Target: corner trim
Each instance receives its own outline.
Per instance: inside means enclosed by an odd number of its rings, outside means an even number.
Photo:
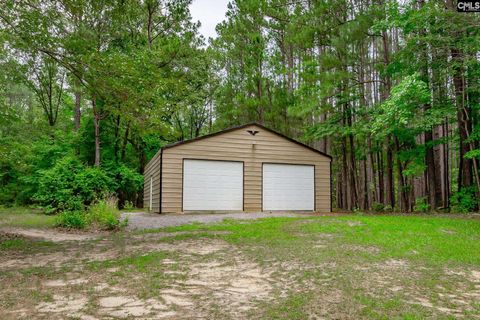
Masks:
[[[332,161],[330,161],[330,167],[329,165],[330,175],[330,208],[330,214],[333,210],[332,211],[333,204],[333,182],[332,165]]]
[[[163,195],[162,188],[163,168],[163,154],[164,148],[160,149],[160,179],[159,193],[160,191],[159,198],[159,212],[161,215],[162,211],[162,193]]]

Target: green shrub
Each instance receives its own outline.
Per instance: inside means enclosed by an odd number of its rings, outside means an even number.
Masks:
[[[383,211],[386,212],[393,212],[393,209],[391,205],[385,205]]]
[[[64,211],[55,218],[57,218],[56,222],[56,226],[61,227],[75,229],[84,229],[88,224],[88,220],[85,213],[81,211]]]
[[[103,167],[112,181],[114,181],[114,189],[119,200],[118,205],[119,208],[125,208],[127,201],[135,201],[139,192],[143,189],[143,175],[138,173],[137,171],[122,164],[114,162],[106,162]]]
[[[106,230],[117,230],[124,227],[128,224],[128,220],[126,219],[122,221],[121,219],[120,213],[117,209],[116,204],[117,200],[113,197],[110,197],[105,200],[101,200],[94,203],[89,207],[87,211],[65,211],[59,214],[56,218],[56,226],[60,227],[76,229],[83,229],[89,226],[93,226],[99,229]]]
[[[480,203],[479,199],[477,199],[476,194],[476,187],[466,187],[468,188],[463,188],[459,191],[453,194],[451,197],[452,212],[466,213],[475,211]]]
[[[98,228],[108,230],[115,230],[125,226],[120,219],[120,213],[117,209],[117,202],[115,198],[111,197],[106,200],[102,200],[97,202],[90,206],[88,212],[88,216],[89,222],[97,226]]]
[[[372,210],[376,212],[382,212],[384,209],[384,205],[382,203],[374,202],[372,205]]]
[[[128,195],[135,196],[137,192],[143,189],[143,175],[138,173],[137,171],[128,167],[124,165],[118,165],[118,163],[115,167],[107,171],[112,174],[116,176],[114,178],[117,188]]]
[[[428,203],[427,202],[427,197],[420,197],[416,199],[415,203],[414,208],[413,207],[414,212],[418,212],[425,213],[429,211],[430,209],[430,207]]]
[[[11,183],[3,186],[0,185],[0,204],[3,204],[11,206],[15,204],[15,201],[20,191],[17,184],[16,186],[14,183]],[[2,175],[1,173],[0,176]]]
[[[45,207],[48,212],[53,213],[60,211],[82,211],[96,199],[101,199],[114,187],[112,181],[101,169],[97,168],[86,167],[77,159],[73,157],[64,157],[51,168],[47,170],[43,170],[39,172],[38,185],[38,190],[33,197],[39,204]]]
[[[133,202],[127,200],[124,205],[124,209],[127,210],[131,210],[135,209],[135,207],[133,203]]]
[[[75,195],[76,193],[86,206],[91,203],[95,200],[105,198],[110,191],[114,188],[112,180],[108,177],[106,173],[99,168],[93,167],[86,167],[75,176],[73,187]]]

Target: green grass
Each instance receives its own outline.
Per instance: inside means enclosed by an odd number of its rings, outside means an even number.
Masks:
[[[309,295],[297,295],[293,294],[284,299],[281,299],[282,303],[281,305],[271,304],[266,304],[262,306],[265,310],[261,318],[264,319],[287,319],[298,320],[307,319],[308,315],[305,309],[312,301],[312,297]]]
[[[24,252],[24,253],[28,252],[32,252],[35,250],[40,250],[47,247],[51,247],[55,245],[55,243],[48,241],[34,241],[26,239],[20,238],[16,238],[14,239],[10,239],[2,241],[0,239],[0,252],[5,251],[13,251]]]
[[[161,263],[162,260],[172,255],[168,252],[158,251],[159,252],[146,253],[148,254],[133,255],[125,257],[118,259],[114,259],[102,261],[91,262],[89,266],[92,270],[97,270],[116,267],[123,268],[134,268],[134,271],[145,272],[151,265],[155,266]]]
[[[168,232],[189,231],[226,231],[230,233],[219,236],[233,244],[254,244],[280,247],[297,244],[310,236],[314,238],[322,235],[332,235],[338,245],[344,244],[370,246],[380,249],[378,258],[402,258],[432,263],[451,263],[468,264],[480,266],[480,219],[467,219],[438,216],[406,216],[402,215],[376,216],[329,216],[302,218],[267,218],[250,222],[234,220],[226,220],[219,224],[212,225],[194,224],[166,228],[155,230]]]
[[[310,234],[327,233],[336,235],[337,242],[356,244],[379,247],[380,251],[380,256],[384,258],[402,258],[430,263],[451,263],[468,264],[480,266],[480,220],[439,217],[415,216],[350,216],[322,219],[313,219],[312,223],[306,224],[302,227],[303,231]]]
[[[360,312],[363,317],[370,319],[383,319],[387,320],[389,319],[418,320],[428,318],[428,311],[422,307],[417,305],[407,304],[404,300],[397,297],[386,299],[379,298],[366,295],[360,295],[355,297],[357,301],[364,306]]]
[[[55,226],[55,216],[51,216],[43,214],[40,210],[30,208],[22,207],[11,207],[9,208],[0,206],[0,227],[12,227],[35,228],[50,228]]]

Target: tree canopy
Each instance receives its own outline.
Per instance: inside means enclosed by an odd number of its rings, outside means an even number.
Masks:
[[[375,1],[323,0],[235,0],[230,2],[225,20],[217,26],[218,38],[206,40],[200,35],[189,11],[190,0],[1,0],[0,12],[0,204],[38,204],[55,211],[86,206],[105,193],[116,194],[122,207],[127,201],[142,206],[143,172],[146,164],[161,146],[246,122],[256,121],[333,155],[334,206],[341,209],[422,211],[435,210],[471,211],[477,209],[480,189],[479,161],[480,157],[480,18],[479,14],[456,12],[454,0]]]

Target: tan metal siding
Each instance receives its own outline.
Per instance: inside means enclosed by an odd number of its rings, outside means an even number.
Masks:
[[[144,208],[149,211],[150,197],[150,177],[152,177],[152,212],[160,213],[160,205],[159,207],[160,199],[160,169],[161,155],[161,151],[159,150],[146,166],[144,173]]]
[[[315,164],[315,182],[316,188],[315,201],[316,211],[323,212],[330,212],[330,158],[322,155],[273,133],[254,125],[192,142],[165,149],[163,153],[162,200],[162,212],[182,212],[182,163],[184,158],[196,159],[244,161],[244,211],[262,211],[262,162],[301,164]],[[246,130],[256,130],[260,132],[254,136],[250,135]],[[255,147],[251,146],[255,141]]]

